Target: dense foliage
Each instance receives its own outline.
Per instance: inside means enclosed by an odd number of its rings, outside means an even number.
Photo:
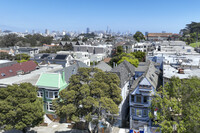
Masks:
[[[55,108],[56,112],[55,112],[58,116],[62,117],[66,117],[76,122],[78,122],[82,119],[83,119],[87,122],[91,122],[93,117],[94,118],[102,119],[105,114],[105,112],[103,116],[103,110],[111,114],[117,114],[119,110],[118,111],[118,106],[120,103],[122,99],[120,94],[121,92],[120,88],[118,86],[120,82],[120,81],[117,75],[112,73],[107,73],[100,70],[96,68],[79,68],[78,73],[70,78],[70,83],[68,87],[60,92],[60,97],[52,102]]]
[[[174,133],[172,132],[185,133],[192,132],[196,133],[200,131],[200,80],[199,78],[193,77],[189,79],[185,79],[181,80],[178,78],[173,77],[170,83],[168,83],[162,88],[160,90],[152,101],[152,113],[150,113],[150,117],[154,119],[154,124],[159,124],[160,126],[160,130],[164,133]],[[157,116],[154,116],[153,113],[156,108],[157,112]]]
[[[73,49],[73,48],[72,44],[68,44],[70,45],[60,46],[54,46],[42,51],[39,52],[41,53],[57,53],[59,51],[72,51]]]
[[[138,52],[125,53],[121,53],[121,49],[120,49],[117,55],[112,58],[109,63],[111,67],[112,65],[113,67],[113,63],[115,63],[119,64],[125,60],[126,60],[130,63],[136,67],[138,66],[139,62],[140,61],[144,61],[145,59],[145,53],[143,52],[138,51]],[[119,54],[120,53],[122,54]]]
[[[37,91],[36,87],[35,87],[29,83],[21,83],[23,84],[9,86],[5,88],[1,88],[0,99],[0,127],[6,130],[16,129],[24,131],[28,127],[32,127],[36,126],[42,122],[43,122],[43,114],[44,116],[43,109],[43,104],[42,99],[38,98],[37,95]]]
[[[31,47],[38,46],[42,46],[44,44],[51,44],[53,40],[53,37],[47,36],[45,37],[39,34],[29,35],[24,36],[26,37],[20,37],[16,34],[10,34],[0,37],[0,47],[4,47],[17,46],[28,47],[33,46]]]
[[[6,52],[0,52],[0,59],[4,59],[3,60],[5,59],[10,60],[14,60],[18,62],[25,62],[30,60],[30,56],[26,54],[18,54],[14,56],[12,56]]]
[[[181,40],[185,41],[187,44],[193,43],[200,39],[200,33],[199,35],[200,31],[200,23],[196,22],[191,22],[191,24],[186,24],[186,27],[185,28],[180,30],[180,34],[182,35]]]
[[[130,53],[133,54],[139,61],[144,62],[145,60],[145,52],[137,51],[138,52],[134,52]]]
[[[138,42],[142,41],[140,40],[145,40],[145,38],[143,34],[141,33],[143,32],[137,31],[133,36],[134,39]]]
[[[117,50],[117,55],[119,55],[123,53],[123,47],[121,46],[117,46],[116,52]]]

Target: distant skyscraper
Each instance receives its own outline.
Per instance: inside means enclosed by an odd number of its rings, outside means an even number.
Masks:
[[[0,30],[0,34],[2,32],[1,28]]]
[[[49,35],[49,30],[47,28],[45,31],[46,36],[47,35]]]
[[[148,32],[145,32],[145,36],[148,36]]]
[[[32,30],[32,34],[35,34],[35,30]]]
[[[162,33],[166,33],[166,31],[162,31]]]
[[[88,34],[90,33],[90,29],[88,27],[86,30],[87,35]]]
[[[62,34],[63,36],[66,35],[66,31],[63,31]]]
[[[109,26],[107,26],[106,34],[107,33],[108,35],[109,31]]]

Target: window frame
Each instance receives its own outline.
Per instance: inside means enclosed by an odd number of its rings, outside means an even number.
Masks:
[[[142,116],[144,117],[148,117],[148,109],[143,109],[143,113]],[[146,116],[144,112],[146,111]]]
[[[135,96],[133,95],[131,95],[131,102],[135,102]]]
[[[44,95],[43,91],[39,90],[38,92],[37,90],[37,95],[38,97],[42,97],[42,99]]]
[[[148,104],[149,97],[147,96],[144,96],[143,97],[143,102],[144,104]],[[147,98],[145,103],[144,99],[145,101],[145,97]]]
[[[136,103],[142,103],[142,96],[140,95],[136,95]],[[138,97],[140,97],[140,102],[138,102]]]
[[[144,111],[142,109],[136,109],[136,115],[137,117],[142,117],[142,112]],[[138,114],[138,113],[140,113]],[[140,115],[139,115],[140,114]]]
[[[59,94],[59,91],[50,91],[46,90],[45,92],[46,96],[44,96],[48,99],[53,99],[58,98]],[[52,93],[52,97],[50,97],[50,93]],[[54,94],[57,93],[57,95]]]
[[[53,103],[51,102],[47,102],[46,106],[46,110],[50,112],[54,112],[56,111],[52,109],[53,107]]]

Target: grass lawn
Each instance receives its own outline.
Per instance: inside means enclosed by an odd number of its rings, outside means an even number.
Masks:
[[[190,46],[195,47],[196,47],[196,42],[194,43],[189,44]],[[198,48],[200,46],[200,42],[198,42],[197,44]]]

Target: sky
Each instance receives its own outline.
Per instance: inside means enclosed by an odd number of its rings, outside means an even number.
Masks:
[[[60,31],[64,30],[69,31],[73,31],[86,32],[86,28],[89,27],[90,31],[101,30],[106,30],[108,26],[112,31],[119,32],[126,32],[128,31],[133,33],[137,31],[148,32],[160,32],[164,31],[168,32],[177,33],[184,28],[186,24],[193,22],[191,21],[200,22],[200,0],[0,0],[0,29],[4,30],[6,29],[18,31],[25,31],[26,29],[29,31],[35,30],[39,30],[44,32],[45,29]]]

